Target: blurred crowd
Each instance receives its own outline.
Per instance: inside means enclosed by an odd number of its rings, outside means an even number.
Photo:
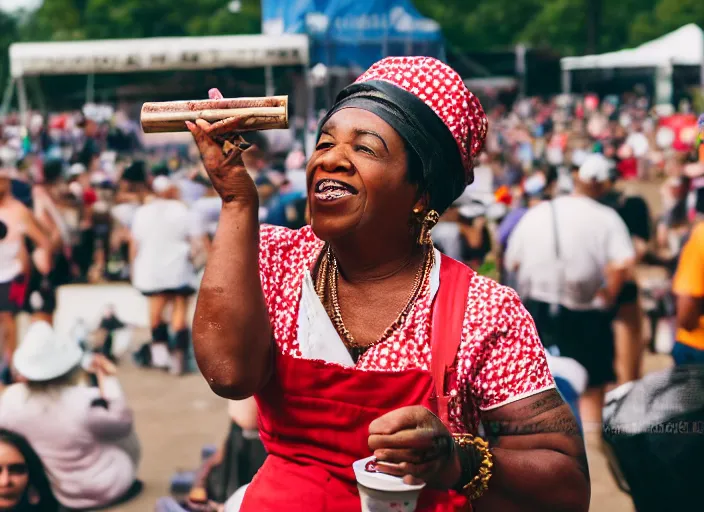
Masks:
[[[89,343],[87,332],[72,340],[58,340],[50,325],[57,306],[56,289],[67,284],[127,281],[148,298],[151,339],[134,354],[135,363],[181,374],[192,368],[187,307],[196,289],[218,221],[221,203],[203,171],[194,145],[181,139],[157,146],[146,145],[137,122],[113,108],[89,105],[81,111],[44,116],[32,114],[25,128],[11,116],[0,125],[0,316],[4,390],[0,402],[0,448],[0,510],[93,510],[129,499],[141,490],[136,478],[139,456],[131,412],[116,377],[115,333],[126,327],[110,307],[98,327],[100,342]],[[704,237],[693,228],[704,209],[704,164],[700,163],[697,119],[685,103],[677,112],[657,112],[645,95],[637,92],[618,97],[574,96],[522,99],[509,106],[486,101],[490,124],[487,146],[475,166],[475,179],[432,232],[435,243],[445,253],[517,289],[534,318],[547,349],[575,361],[581,370],[570,372],[576,389],[587,399],[578,407],[585,425],[599,424],[606,385],[639,379],[644,349],[673,352],[677,362],[703,361],[704,335],[697,333],[698,318],[683,331],[682,306],[675,309],[675,297],[702,297],[704,290],[692,289],[691,281],[703,282],[701,260]],[[303,145],[287,134],[264,132],[243,135],[254,146],[245,153],[245,163],[260,193],[260,221],[297,229],[306,224],[306,160]],[[208,457],[203,470],[187,485],[192,491],[184,503],[161,503],[165,510],[216,510],[253,475],[264,456],[256,439],[256,409],[251,402],[231,407],[232,430],[224,447]],[[31,315],[33,324],[18,347],[15,320],[20,311]],[[656,283],[641,279],[636,269],[647,264],[664,270]],[[59,444],[41,427],[47,423],[65,428]],[[239,459],[240,469],[213,478],[211,472],[233,464]],[[645,184],[656,193],[646,199],[633,183]]]

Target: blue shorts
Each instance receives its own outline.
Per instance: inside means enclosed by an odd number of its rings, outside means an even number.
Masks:
[[[671,353],[676,366],[691,364],[704,364],[704,350],[698,349],[684,344],[680,342],[676,342]]]

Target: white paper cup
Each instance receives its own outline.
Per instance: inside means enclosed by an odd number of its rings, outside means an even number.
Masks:
[[[415,512],[418,498],[425,484],[417,485],[409,485],[404,483],[402,478],[380,473],[366,471],[366,466],[368,462],[375,460],[373,456],[353,462],[353,468],[356,476],[361,502],[361,512]]]

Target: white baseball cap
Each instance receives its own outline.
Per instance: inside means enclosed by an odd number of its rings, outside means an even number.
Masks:
[[[16,351],[13,358],[13,364],[17,372],[30,381],[40,382],[52,380],[67,374],[81,363],[84,353],[76,342],[59,338],[50,325],[42,320],[31,325],[19,347]]]
[[[84,174],[87,170],[85,165],[81,163],[75,163],[69,168],[68,175],[69,177],[73,177],[78,176]]]
[[[172,181],[167,177],[162,175],[158,175],[160,176],[155,177],[152,183],[152,188],[155,193],[158,194],[164,193],[172,187]]]
[[[535,173],[524,181],[523,186],[524,191],[527,195],[532,196],[536,196],[542,194],[545,188],[546,184],[546,180],[545,176],[541,173]]]
[[[475,202],[470,204],[464,205],[458,208],[458,215],[462,218],[467,220],[486,215],[487,210],[487,206],[479,202]]]
[[[587,157],[580,167],[578,173],[579,180],[586,183],[593,182],[603,183],[608,181],[610,178],[610,163],[602,154],[592,154]]]

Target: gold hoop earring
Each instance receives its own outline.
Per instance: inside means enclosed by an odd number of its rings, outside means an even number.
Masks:
[[[433,227],[437,224],[439,220],[439,216],[438,212],[434,210],[429,210],[425,215],[421,223],[421,228],[418,240],[419,245],[432,245],[432,239],[430,233]]]
[[[41,501],[41,497],[38,491],[33,487],[29,487],[28,491],[27,492],[28,501],[31,505],[35,506],[39,504]]]

